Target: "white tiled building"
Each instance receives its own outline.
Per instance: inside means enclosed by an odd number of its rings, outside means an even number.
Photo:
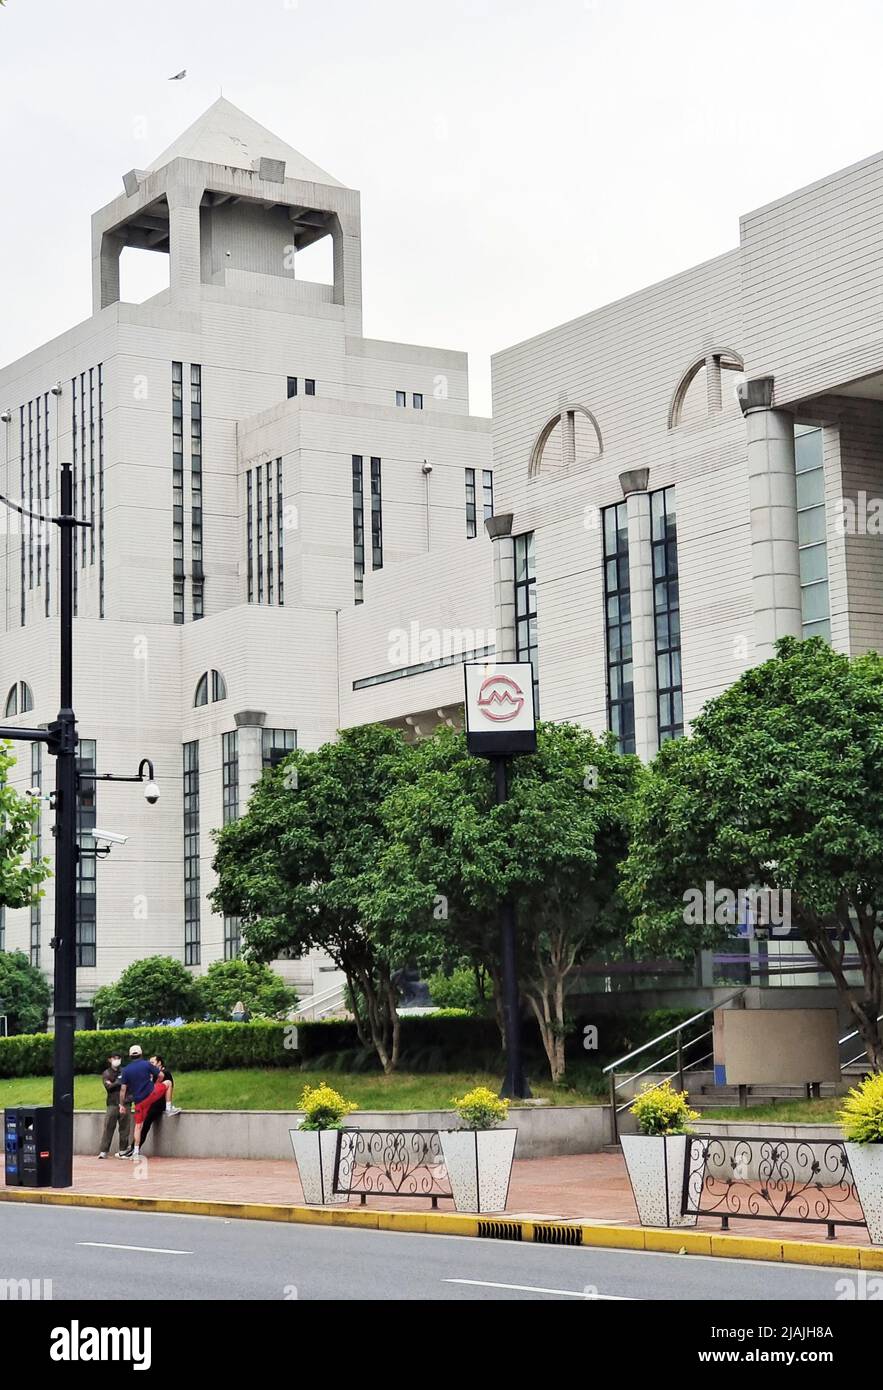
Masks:
[[[0,373],[3,492],[37,511],[58,509],[57,460],[73,462],[76,513],[94,524],[77,537],[74,695],[84,770],[132,775],[143,757],[152,758],[163,795],[152,809],[132,784],[97,783],[97,806],[83,805],[83,822],[130,836],[105,862],[81,861],[79,1002],[141,955],[167,952],[198,969],[235,950],[237,926],[210,913],[212,829],[239,810],[274,749],[320,746],[342,725],[386,717],[421,728],[456,716],[462,688],[462,651],[445,649],[446,630],[475,629],[482,649],[493,642],[492,550],[482,523],[491,506],[490,421],[469,416],[466,354],[362,337],[359,197],[222,98],[146,170],[126,174],[123,193],[93,217],[93,316]],[[53,720],[58,707],[57,537],[27,522],[5,538],[0,684],[5,723],[30,725]],[[138,306],[120,302],[120,255],[129,246],[169,255],[169,289]],[[52,972],[53,884],[38,910],[5,913],[4,941]],[[333,284],[314,284],[300,275],[300,251],[324,236],[333,244]],[[18,786],[54,784],[54,762],[36,745],[19,744]],[[305,996],[316,985],[316,961],[283,965]],[[431,629],[402,645],[414,615]],[[42,850],[49,851],[51,813],[43,806]]]
[[[93,218],[93,317],[0,373],[4,492],[40,510],[57,504],[57,459],[73,460],[78,514],[95,522],[78,540],[75,700],[85,766],[127,774],[152,757],[164,794],[152,810],[131,785],[98,784],[97,808],[84,807],[82,819],[131,836],[81,887],[80,1002],[137,956],[165,951],[199,969],[236,949],[236,927],[210,914],[212,828],[238,811],[274,750],[321,745],[339,728],[382,718],[418,733],[460,715],[464,652],[533,660],[542,717],[613,729],[645,759],[784,634],[821,634],[850,654],[883,645],[883,539],[879,504],[883,447],[883,154],[744,217],[736,250],[496,355],[492,465],[490,422],[470,416],[464,355],[362,337],[359,197],[221,99],[147,170],[126,174],[123,194]],[[51,721],[57,710],[56,539],[26,526],[5,538],[0,684],[8,724]],[[138,307],[119,302],[119,257],[128,245],[170,254],[170,288]],[[24,948],[49,971],[53,882],[39,911],[5,913],[5,946]],[[299,252],[325,236],[333,243],[333,283],[316,285],[299,274]],[[21,744],[18,785],[52,784],[53,765]],[[281,966],[309,994],[319,962]]]

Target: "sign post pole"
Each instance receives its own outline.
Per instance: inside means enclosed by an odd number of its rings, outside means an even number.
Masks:
[[[508,759],[512,756],[536,751],[536,726],[533,697],[533,672],[530,663],[466,664],[466,726],[468,751],[488,758],[493,765],[497,806],[508,801]],[[503,1000],[506,1046],[506,1074],[500,1092],[501,1097],[516,1099],[529,1098],[531,1094],[524,1072],[521,1043],[520,1012],[516,951],[516,906],[508,894],[499,904]]]

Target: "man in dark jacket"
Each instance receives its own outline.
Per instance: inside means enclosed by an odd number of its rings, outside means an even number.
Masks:
[[[110,1150],[116,1128],[119,1127],[119,1136],[118,1157],[123,1155],[128,1148],[130,1129],[130,1116],[128,1111],[120,1112],[121,1058],[117,1052],[107,1057],[108,1065],[102,1074],[102,1080],[105,1091],[106,1115],[98,1158],[105,1159]]]

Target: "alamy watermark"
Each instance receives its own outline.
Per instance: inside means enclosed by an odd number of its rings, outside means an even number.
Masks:
[[[686,925],[715,925],[743,929],[750,936],[759,930],[777,936],[789,935],[791,928],[791,890],[763,886],[759,887],[733,889],[717,887],[713,881],[707,881],[703,887],[688,888],[683,895],[684,908],[683,920]]]

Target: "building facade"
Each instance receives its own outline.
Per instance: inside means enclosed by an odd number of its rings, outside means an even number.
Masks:
[[[170,954],[196,970],[239,951],[238,924],[210,912],[212,830],[239,814],[263,768],[293,747],[316,748],[345,724],[388,718],[416,731],[459,715],[464,651],[493,647],[492,550],[482,524],[492,496],[490,422],[469,415],[466,354],[362,337],[359,197],[222,98],[149,167],[126,174],[123,193],[93,217],[93,312],[90,319],[0,372],[4,493],[37,513],[58,511],[58,459],[72,462],[76,515],[92,524],[76,534],[75,699],[80,740],[80,829],[86,845],[95,826],[129,836],[106,860],[82,859],[78,892],[79,1003],[141,955]],[[5,601],[0,628],[0,686],[7,724],[49,723],[58,707],[58,576],[54,529],[27,519],[4,535]],[[54,887],[51,878],[40,906],[3,915],[1,945],[23,950],[50,975]],[[139,306],[120,301],[120,257],[131,246],[169,256],[169,288]],[[55,766],[39,746],[19,745],[16,785],[49,791]],[[144,756],[153,760],[162,794],[157,806],[147,806],[137,786],[88,780],[88,772],[133,774]],[[300,252],[323,237],[333,246],[331,284],[302,278]],[[305,996],[322,984],[314,961],[279,965]],[[51,851],[51,811],[42,801],[41,851]]]
[[[614,730],[622,748],[648,759],[783,635],[821,636],[850,655],[883,646],[883,279],[876,268],[883,235],[883,154],[743,217],[739,246],[727,254],[501,352],[493,359],[493,423],[470,415],[465,354],[364,338],[361,331],[360,198],[222,98],[93,219],[93,316],[0,372],[4,494],[39,512],[58,508],[58,459],[72,461],[77,516],[91,523],[76,538],[75,682],[81,765],[80,829],[85,843],[96,826],[129,836],[106,861],[82,860],[78,890],[80,1004],[140,955],[172,954],[196,971],[239,951],[239,924],[211,913],[213,830],[241,813],[262,770],[293,747],[316,748],[343,727],[384,719],[415,737],[461,717],[465,659],[530,660],[541,718]],[[4,534],[5,601],[0,618],[0,691],[6,724],[48,722],[57,714],[57,552],[53,531],[27,519]],[[52,879],[41,905],[0,918],[0,947],[22,950],[51,974]],[[169,289],[138,306],[120,302],[120,256],[131,246],[169,255]],[[152,758],[163,795],[148,807],[132,785],[89,781],[88,773],[134,773],[142,757]],[[55,770],[45,752],[21,745],[15,783],[47,793]],[[333,248],[329,284],[301,275],[300,252],[326,237]],[[304,994],[321,993],[326,960],[278,963]],[[50,811],[44,801],[36,852],[51,852]]]

